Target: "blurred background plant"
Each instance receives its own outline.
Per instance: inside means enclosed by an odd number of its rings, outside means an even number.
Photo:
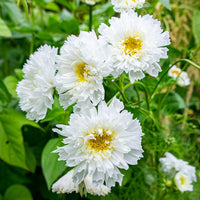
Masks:
[[[62,139],[52,132],[52,128],[59,123],[67,123],[72,111],[71,107],[64,111],[56,99],[52,111],[48,112],[47,117],[38,124],[27,120],[18,105],[18,98],[15,90],[18,81],[22,79],[23,74],[21,70],[26,60],[40,45],[47,44],[58,47],[62,46],[68,35],[74,34],[78,35],[81,30],[89,31],[89,15],[90,7],[79,0],[0,0],[0,122],[0,200],[31,199],[110,199],[156,199],[175,199],[196,200],[200,199],[200,182],[194,183],[194,191],[181,193],[180,191],[173,189],[160,170],[159,158],[167,151],[172,152],[177,157],[187,161],[197,169],[197,179],[199,178],[200,144],[200,83],[199,70],[195,68],[188,62],[178,62],[177,66],[187,71],[191,82],[188,87],[181,87],[171,78],[164,74],[169,65],[181,58],[191,60],[196,63],[200,63],[200,1],[193,0],[189,1],[185,0],[147,0],[144,8],[137,10],[141,14],[151,14],[161,22],[164,29],[170,31],[171,43],[168,54],[169,59],[159,61],[163,70],[157,78],[146,77],[140,81],[136,82],[124,91],[130,102],[124,106],[130,111],[141,121],[144,134],[143,138],[144,158],[140,160],[138,165],[130,167],[129,171],[123,171],[124,177],[122,187],[116,186],[108,196],[104,197],[92,196],[82,197],[78,194],[68,194],[58,195],[51,192],[51,185],[64,173],[68,171],[63,162],[57,160],[57,155],[51,154],[60,144]],[[108,20],[113,16],[120,16],[114,12],[110,1],[103,0],[92,7],[93,11],[92,27],[96,32],[102,22],[108,24]],[[104,84],[106,91],[106,101],[110,100],[118,90],[105,79]]]

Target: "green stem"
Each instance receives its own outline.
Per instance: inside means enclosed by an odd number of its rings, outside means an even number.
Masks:
[[[89,5],[89,31],[92,31],[92,12],[93,6],[91,5]]]
[[[128,100],[125,95],[122,88],[121,88],[113,81],[108,79],[108,81],[112,84],[118,89],[122,96],[125,102],[128,103]]]
[[[146,102],[147,106],[147,110],[149,111],[150,109],[148,97],[148,92],[146,86],[142,83],[138,81],[136,81],[132,84],[136,85],[135,84],[142,86],[144,89]]]
[[[138,104],[140,107],[140,97],[138,89],[136,85],[135,84],[135,89],[137,96],[138,100]]]
[[[196,68],[200,70],[200,66],[188,59],[180,59],[176,61],[163,73],[155,87],[150,97],[151,100],[152,98],[153,97],[156,90],[158,86],[166,74],[168,73],[169,69],[179,62],[186,62],[190,64]]]

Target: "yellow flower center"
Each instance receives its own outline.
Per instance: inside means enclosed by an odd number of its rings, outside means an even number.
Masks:
[[[114,147],[112,147],[112,142],[114,134],[114,132],[103,130],[105,129],[97,129],[99,130],[95,130],[93,133],[94,138],[88,140],[87,145],[87,147],[91,150],[95,152],[110,150]],[[92,133],[87,133],[90,134]]]
[[[177,76],[181,73],[179,71],[175,69],[176,70],[172,70],[172,74],[175,74]]]
[[[75,67],[75,72],[78,78],[78,81],[82,82],[86,81],[86,78],[89,77],[89,73],[90,71],[86,69],[86,63],[83,62],[83,63],[76,64]]]
[[[180,179],[180,184],[183,185],[184,185],[185,179],[185,177],[181,176]]]
[[[125,55],[126,54],[131,54],[133,55],[137,53],[141,50],[142,46],[142,41],[139,36],[141,35],[138,33],[136,33],[133,37],[129,36],[128,39],[124,40],[124,43],[123,41],[122,45],[124,48]]]

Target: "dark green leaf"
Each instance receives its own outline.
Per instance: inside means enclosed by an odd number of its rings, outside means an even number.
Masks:
[[[25,186],[16,184],[17,185],[13,185],[7,189],[4,196],[4,200],[33,200],[31,193]]]
[[[42,155],[42,169],[48,188],[49,189],[50,189],[53,182],[57,180],[58,177],[62,175],[62,174],[67,168],[64,161],[58,161],[58,156],[56,153],[52,153],[52,151],[56,150],[57,146],[62,146],[61,139],[59,138],[54,138],[56,139],[52,139],[48,142],[43,150]]]
[[[3,107],[7,106],[10,101],[11,101],[11,97],[6,87],[2,81],[0,79],[0,112],[3,108]]]
[[[183,109],[186,108],[186,105],[182,97],[177,93],[173,92],[174,93],[170,93],[167,98],[165,102],[164,101],[164,105],[162,109],[162,110],[164,113],[165,114],[171,114],[176,113],[179,109]]]
[[[5,0],[2,4],[3,9],[5,9],[13,22],[16,24],[20,24],[24,22],[24,17],[21,12],[18,6],[13,2],[5,2]]]
[[[10,108],[9,109],[5,109],[0,115],[0,139],[1,137],[0,144],[0,158],[8,164],[16,166],[29,170],[26,164],[25,152],[22,134],[21,131],[22,126],[26,124],[29,125],[39,128],[39,126],[34,122],[30,121],[27,119],[20,113]]]
[[[32,173],[34,173],[36,168],[36,164],[37,164],[35,156],[32,150],[28,145],[29,144],[25,144],[25,148],[26,160],[26,164],[29,169]]]

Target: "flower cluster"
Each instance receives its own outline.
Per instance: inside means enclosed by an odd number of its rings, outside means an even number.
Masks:
[[[166,151],[165,156],[167,157],[160,158],[160,161],[162,165],[161,170],[167,175],[171,178],[174,178],[175,184],[177,187],[181,192],[188,191],[192,191],[193,189],[192,181],[196,181],[195,169],[196,168],[190,165],[189,165],[187,161],[184,161],[180,159],[178,159],[170,153]]]
[[[190,80],[188,76],[187,72],[181,71],[181,69],[174,65],[175,66],[172,66],[168,72],[168,75],[174,79],[175,80],[176,80],[178,85],[181,86],[188,86],[190,84]]]
[[[108,106],[104,99],[104,94],[103,79],[109,75],[116,77],[120,76],[124,72],[128,74],[131,83],[137,80],[144,78],[146,73],[156,78],[161,69],[158,63],[161,58],[167,58],[167,49],[165,46],[170,44],[169,33],[162,31],[160,22],[149,15],[140,16],[132,9],[143,6],[144,1],[120,1],[114,0],[112,1],[117,11],[130,6],[127,12],[122,12],[119,18],[113,17],[110,20],[110,27],[102,23],[99,28],[99,39],[94,31],[89,32],[81,31],[79,36],[70,35],[60,50],[60,54],[57,56],[57,49],[46,45],[41,47],[32,55],[23,68],[24,78],[17,86],[17,92],[20,99],[20,105],[23,111],[27,111],[27,118],[38,121],[45,117],[48,109],[51,109],[53,102],[53,97],[54,89],[59,97],[60,104],[65,109],[74,104],[74,113],[70,115],[69,125],[59,124],[53,131],[65,137],[63,140],[64,146],[57,148],[53,153],[59,153],[59,160],[66,160],[66,166],[75,168],[69,172],[58,180],[52,187],[53,192],[61,193],[80,192],[84,190],[90,194],[105,195],[110,192],[110,188],[118,182],[121,185],[123,177],[119,169],[128,169],[130,165],[136,165],[138,161],[142,156],[143,149],[141,143],[142,129],[138,120],[133,118],[132,114],[124,110],[124,105],[115,96]],[[87,0],[86,3],[96,2]]]

